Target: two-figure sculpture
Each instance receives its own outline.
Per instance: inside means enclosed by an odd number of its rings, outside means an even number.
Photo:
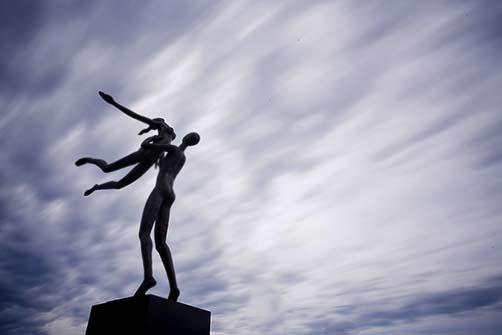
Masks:
[[[141,220],[139,235],[144,272],[144,277],[143,281],[137,290],[135,296],[144,295],[146,291],[156,285],[156,281],[153,276],[152,269],[152,251],[153,245],[150,235],[153,228],[155,245],[161,259],[167,275],[170,287],[169,300],[177,301],[180,291],[177,284],[171,253],[166,241],[170,210],[175,198],[173,187],[174,180],[182,168],[186,160],[184,152],[187,147],[196,145],[200,140],[199,134],[193,132],[184,136],[182,143],[178,146],[170,144],[176,137],[174,130],[161,118],[150,119],[138,114],[119,104],[109,95],[99,91],[99,94],[105,101],[114,106],[127,115],[148,125],[148,127],[140,131],[139,136],[152,130],[158,130],[158,135],[149,137],[142,142],[140,149],[112,163],[108,163],[104,160],[88,157],[81,158],[74,163],[78,166],[85,164],[93,164],[97,166],[104,172],[109,172],[118,170],[128,166],[135,165],[129,173],[118,181],[111,181],[101,184],[97,184],[83,193],[86,197],[97,190],[112,189],[120,189],[132,183],[141,177],[153,164],[158,164],[159,170],[155,186],[149,196],[144,208]]]

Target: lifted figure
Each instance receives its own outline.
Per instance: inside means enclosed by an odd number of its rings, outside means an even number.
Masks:
[[[106,173],[118,170],[131,165],[136,165],[128,174],[118,181],[112,181],[101,184],[96,184],[92,187],[84,192],[84,195],[87,196],[97,190],[108,189],[120,189],[132,183],[142,176],[160,157],[162,150],[141,147],[140,149],[112,163],[108,163],[102,159],[87,157],[81,158],[76,161],[75,165],[80,166],[86,164],[93,164],[99,167],[102,171]],[[158,144],[170,144],[176,136],[173,128],[168,125],[162,118],[151,119],[136,113],[121,105],[114,101],[113,97],[100,91],[99,94],[105,101],[114,106],[127,115],[148,125],[148,127],[140,131],[138,136],[153,130],[157,130],[159,134],[148,138],[143,142],[155,141]]]

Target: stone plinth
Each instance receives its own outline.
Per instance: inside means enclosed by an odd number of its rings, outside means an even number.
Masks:
[[[194,307],[162,298],[152,295],[147,295],[139,297],[131,297],[112,301],[96,305],[92,307],[86,332],[86,335],[102,335],[121,334],[144,335],[209,335],[210,329],[210,312]]]

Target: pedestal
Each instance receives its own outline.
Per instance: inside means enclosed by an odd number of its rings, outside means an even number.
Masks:
[[[162,298],[152,295],[146,295],[139,297],[131,297],[112,301],[92,306],[86,333],[86,335],[103,335],[120,334],[143,335],[209,335],[210,329],[210,312],[194,307]]]

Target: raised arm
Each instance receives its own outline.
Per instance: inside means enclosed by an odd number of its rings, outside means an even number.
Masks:
[[[146,117],[136,113],[125,107],[119,104],[109,95],[99,90],[99,94],[103,100],[112,105],[127,115],[137,120],[145,123],[149,125],[150,126],[154,126],[155,122],[149,118]]]

